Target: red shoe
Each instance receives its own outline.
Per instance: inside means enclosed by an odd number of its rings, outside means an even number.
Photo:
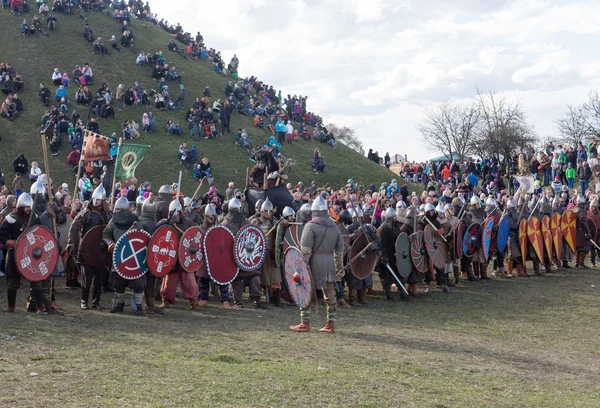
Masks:
[[[310,322],[308,321],[300,321],[302,322],[298,325],[294,326],[290,326],[290,330],[297,332],[309,332],[310,330]]]
[[[328,333],[333,333],[334,331],[334,322],[332,321],[327,321],[326,325],[321,329],[320,328],[319,332]]]

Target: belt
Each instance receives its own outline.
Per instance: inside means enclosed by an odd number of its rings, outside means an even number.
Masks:
[[[318,255],[334,255],[334,253],[332,252],[314,251],[316,252],[313,252],[313,254]]]

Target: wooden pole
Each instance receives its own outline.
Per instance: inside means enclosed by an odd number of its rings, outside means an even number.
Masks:
[[[111,197],[110,209],[112,209],[114,204],[115,196],[114,192],[115,190],[116,176],[116,172],[118,165],[119,156],[121,152],[122,137],[119,138],[118,146],[118,150],[114,168],[113,172],[113,176],[111,193],[110,197]]]
[[[193,195],[191,196],[191,200],[192,199],[190,203],[186,208],[186,210],[189,210],[190,206],[191,208],[192,203],[199,192],[206,178],[207,177],[203,177],[203,178],[200,183]]]
[[[83,161],[85,149],[85,147],[88,135],[88,131],[86,131],[83,143],[79,161],[77,169],[77,172],[75,184],[73,192],[73,200],[77,199],[78,183],[80,179],[81,172],[81,168]],[[71,215],[73,216],[76,214],[74,214],[76,206],[74,204],[72,207],[72,211]]]

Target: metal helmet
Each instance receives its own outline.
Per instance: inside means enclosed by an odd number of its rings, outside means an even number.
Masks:
[[[492,211],[496,208],[497,204],[495,199],[491,196],[487,198],[485,207],[485,211],[488,212]]]
[[[349,210],[342,210],[339,215],[338,218],[338,222],[344,225],[348,225],[352,224],[352,216]]]
[[[357,218],[358,217],[363,217],[364,215],[363,211],[360,205],[356,205],[355,210]]]
[[[425,212],[426,205],[425,204],[421,204],[419,207],[419,213],[421,213]],[[433,210],[433,206],[431,203],[432,208]]]
[[[406,207],[406,203],[402,200],[399,200],[396,204],[396,209],[400,209],[405,210],[407,206]]]
[[[473,205],[480,204],[480,202],[479,198],[475,195],[473,195],[470,201],[470,204]]]
[[[30,188],[30,193],[31,195],[38,194],[44,194],[45,192],[45,188],[43,184],[38,181],[37,181],[33,183]]]
[[[228,211],[235,210],[240,210],[242,206],[242,204],[239,199],[237,199],[235,197],[228,201]]]
[[[264,199],[258,199],[255,205],[255,212],[260,212],[261,210],[262,204],[264,203]]]
[[[204,216],[210,216],[215,217],[217,216],[215,208],[212,204],[209,204],[205,206]]]
[[[310,213],[312,210],[311,204],[307,203],[306,203],[302,205],[300,209],[300,212],[305,213]]]
[[[33,207],[34,202],[33,201],[32,197],[27,193],[23,193],[18,197],[16,208]]]
[[[143,205],[146,200],[143,196],[138,196],[136,200],[136,206],[141,205]]]
[[[41,183],[43,186],[47,186],[48,184],[48,178],[46,174],[41,174],[38,178],[38,180],[37,181]],[[52,185],[52,181],[50,179],[50,185]]]
[[[508,199],[508,200],[506,205],[507,209],[511,209],[516,208],[516,204],[514,200],[512,198]]]
[[[352,208],[350,208],[347,210],[352,218],[358,217],[357,216],[355,210]]]
[[[313,202],[311,208],[312,211],[327,211],[328,207],[326,201],[320,196],[318,196]]]
[[[190,197],[184,197],[183,202],[184,207],[188,207],[190,204],[192,200]]]
[[[282,216],[285,217],[294,216],[295,214],[295,212],[291,207],[287,206],[283,209],[282,214]]]
[[[170,186],[165,184],[166,185],[162,185],[159,189],[158,192],[160,194],[164,193],[165,194],[173,194],[173,190]]]
[[[92,203],[94,206],[98,206],[98,202],[106,200],[107,196],[106,192],[102,184],[100,184],[94,191],[92,195]]]
[[[576,204],[578,205],[582,205],[586,203],[586,200],[584,196],[580,195],[578,195],[576,199]]]
[[[385,220],[396,217],[395,216],[395,211],[392,207],[388,207],[385,211],[382,212],[382,221]]]
[[[535,197],[531,197],[533,198],[528,202],[528,207],[531,211],[532,210],[536,207],[537,199]]]
[[[142,211],[145,212],[154,212],[155,210],[154,200],[152,199],[145,199],[142,206]]]
[[[450,215],[453,216],[455,212],[454,207],[453,205],[449,203],[444,206],[444,211],[445,213]]]
[[[265,201],[263,203],[261,207],[261,211],[273,211],[273,205],[268,197],[267,197]]]
[[[431,203],[426,203],[424,207],[424,212],[426,212],[426,213],[432,210],[436,210],[435,206]]]
[[[194,210],[196,210],[200,208],[200,205],[197,201],[193,201],[191,205],[191,209]]]
[[[176,199],[176,200],[171,201],[171,202],[169,205],[169,213],[173,213],[175,211],[181,211],[182,209],[180,201]]]
[[[440,201],[435,209],[437,213],[441,215],[444,214],[445,214],[445,210],[444,206]]]
[[[115,202],[114,209],[115,210],[128,210],[129,208],[129,202],[127,198],[125,197],[121,197]]]

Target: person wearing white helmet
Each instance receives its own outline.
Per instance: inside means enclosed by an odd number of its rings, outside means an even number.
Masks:
[[[150,193],[141,206],[141,212],[136,226],[152,235],[153,235],[157,227],[156,217],[155,198],[153,193]],[[146,303],[146,308],[145,310],[147,314],[163,314],[163,310],[156,305],[156,297],[160,284],[160,279],[149,272],[146,275],[147,283],[144,292],[144,296]]]
[[[72,256],[77,256],[77,260],[83,275],[83,280],[81,290],[81,308],[87,310],[91,308],[96,309],[103,309],[100,303],[102,290],[102,286],[108,289],[109,280],[104,268],[92,266],[84,262],[83,258],[83,254],[87,249],[79,245],[80,241],[93,227],[106,225],[110,219],[110,214],[107,202],[107,194],[101,183],[93,192],[91,200],[85,202],[71,224],[68,235],[68,243],[66,249]],[[89,305],[90,290],[92,293],[92,306]],[[78,246],[80,251],[75,255],[74,250]],[[98,245],[104,245],[103,242]]]
[[[144,316],[145,312],[143,311],[142,306],[147,280],[146,274],[138,278],[131,280],[127,280],[115,272],[111,272],[111,281],[115,291],[113,298],[112,307],[109,313],[123,313],[125,304],[125,291],[128,286],[132,288],[134,293],[132,300],[132,306],[134,310],[134,314],[138,316]],[[103,240],[108,246],[109,252],[113,253],[117,241],[130,229],[138,222],[138,216],[131,212],[129,202],[126,197],[120,197],[115,203],[113,211],[113,216],[106,226],[103,232]]]
[[[169,204],[173,201],[173,197],[174,191],[169,185],[165,184],[159,188],[155,203],[158,221],[164,219],[168,217],[169,208]]]
[[[183,298],[189,302],[189,309],[195,311],[203,310],[198,301],[199,289],[194,272],[185,272],[178,260],[173,268],[163,279],[161,289],[162,302],[160,306],[163,309],[169,308],[171,304],[175,303],[176,292],[180,282]],[[176,232],[180,240],[184,231],[195,225],[191,220],[183,216],[183,209],[181,201],[178,199],[170,202],[167,217],[158,223],[157,227],[167,223],[175,227]]]
[[[142,207],[145,200],[145,197],[140,195],[136,198],[135,207],[135,213],[138,217],[141,215],[142,211]]]
[[[326,305],[327,321],[325,326],[319,332],[331,333],[335,331],[337,298],[335,290],[337,275],[343,272],[343,263],[344,243],[342,233],[336,226],[335,222],[329,217],[327,204],[321,195],[317,197],[312,204],[312,221],[306,224],[303,230],[301,240],[301,251],[310,268],[313,279],[313,291],[322,289],[324,300]],[[310,328],[310,304],[300,309],[301,324],[289,327],[292,331],[301,332],[308,332]]]
[[[261,267],[261,285],[266,287],[272,292],[272,300],[276,307],[281,307],[281,285],[282,279],[280,270],[275,261],[275,234],[272,233],[267,236],[268,233],[274,225],[273,219],[274,207],[268,196],[260,208],[260,216],[251,221],[252,224],[260,228],[266,236],[266,245],[267,253],[264,261]],[[269,309],[269,306],[261,302],[261,295],[253,292],[255,308]]]
[[[587,203],[586,199],[583,195],[578,195],[575,200],[575,206],[570,209],[575,214],[576,224],[576,234],[575,238],[576,256],[576,267],[582,269],[586,269],[590,268],[585,264],[585,259],[590,249],[591,244],[590,239],[593,239],[589,226],[589,220],[586,209]]]
[[[32,197],[27,193],[21,193],[17,201],[16,207],[13,212],[7,215],[0,225],[0,243],[7,249],[6,270],[5,268],[7,289],[7,307],[6,312],[14,312],[16,305],[17,292],[20,287],[21,279],[21,275],[17,268],[15,252],[14,248],[17,240],[27,227],[34,203]],[[44,302],[42,286],[41,282],[30,282],[30,290],[36,301],[37,313],[44,313]]]

